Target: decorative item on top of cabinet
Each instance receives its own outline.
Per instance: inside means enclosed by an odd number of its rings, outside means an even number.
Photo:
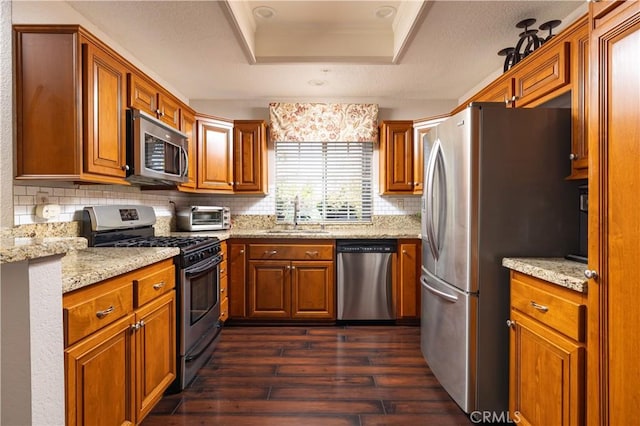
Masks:
[[[414,121],[413,127],[414,131],[414,194],[418,195],[422,194],[424,187],[424,144],[423,139],[430,129],[436,126],[441,122],[445,120],[450,115],[447,114],[441,115]]]
[[[306,243],[302,242],[291,244],[272,241],[264,244],[249,244],[249,251],[247,294],[248,318],[268,320],[335,320],[335,290],[334,255],[335,249],[333,241],[317,241]]]
[[[413,121],[381,121],[380,126],[380,191],[382,195],[407,194],[413,194],[416,189],[414,180],[415,174],[414,168],[415,164],[414,153],[413,128]]]
[[[196,118],[197,128],[197,186],[198,192],[233,193],[233,123],[227,120],[199,114]]]
[[[233,142],[234,150],[233,156],[234,162],[233,172],[234,178],[233,192],[237,193],[250,194],[267,194],[267,140],[266,123],[262,120],[236,120],[234,123],[234,138]]]
[[[588,264],[584,275],[588,278],[588,335],[587,420],[590,425],[617,425],[638,422],[638,384],[640,377],[640,335],[637,328],[640,317],[640,289],[637,278],[637,266],[640,255],[640,228],[640,211],[637,206],[640,171],[637,163],[640,156],[640,129],[637,121],[640,116],[640,62],[638,54],[640,43],[640,1],[590,2],[590,41],[589,146],[589,209]]]
[[[127,75],[128,93],[128,107],[140,109],[157,118],[168,125],[179,130],[181,125],[180,116],[180,102],[173,98],[172,96],[157,85],[136,73],[130,73]]]
[[[585,423],[585,378],[586,356],[585,349],[586,327],[586,299],[584,294],[511,270],[511,313],[506,325],[510,327],[509,411],[511,419],[516,419],[530,425],[580,425]]]
[[[398,242],[397,277],[397,300],[396,311],[398,320],[414,320],[420,318],[421,307],[421,295],[419,278],[421,265],[421,240],[401,240]]]
[[[229,277],[228,270],[228,246],[227,241],[221,241],[220,246],[220,254],[223,259],[219,267],[220,281],[219,291],[220,309],[220,321],[224,323],[229,317],[229,300],[228,296],[229,290],[228,281]]]
[[[63,295],[63,310],[65,341],[66,425],[117,424],[139,424],[159,400],[176,376],[176,331],[175,272],[173,261],[169,259],[140,269]]]
[[[40,179],[78,181],[129,185],[125,180],[126,150],[126,81],[127,63],[114,52],[79,25],[14,25],[15,58],[15,80],[17,127],[16,164],[16,179]]]

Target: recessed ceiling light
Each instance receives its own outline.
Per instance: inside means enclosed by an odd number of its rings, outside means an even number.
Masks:
[[[378,18],[383,19],[387,19],[391,17],[395,14],[396,10],[393,6],[381,6],[375,9],[375,16]]]
[[[309,85],[318,87],[327,84],[327,82],[326,80],[316,79],[311,79],[313,80],[309,80],[308,83]]]
[[[254,16],[261,19],[269,19],[273,18],[276,14],[276,12],[273,8],[265,6],[259,6],[255,8],[254,7],[253,12]]]

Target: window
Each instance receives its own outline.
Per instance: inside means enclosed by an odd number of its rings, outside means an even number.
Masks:
[[[276,162],[276,214],[278,223],[292,223],[296,195],[299,200],[298,223],[367,222],[371,222],[372,206],[372,170],[373,142],[275,142]]]

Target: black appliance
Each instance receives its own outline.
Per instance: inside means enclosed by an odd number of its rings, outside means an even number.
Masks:
[[[577,261],[586,264],[588,255],[588,185],[583,185],[578,187],[578,249],[576,253],[573,253],[566,256],[567,259]]]
[[[83,213],[82,233],[91,247],[180,247],[180,254],[175,258],[176,272],[177,320],[177,378],[170,388],[173,392],[183,390],[192,380],[200,367],[204,365],[209,358],[218,341],[222,326],[219,320],[220,309],[219,292],[220,274],[219,270],[222,258],[219,238],[212,237],[190,236],[183,237],[154,236],[155,213],[152,207],[136,205],[85,206]]]

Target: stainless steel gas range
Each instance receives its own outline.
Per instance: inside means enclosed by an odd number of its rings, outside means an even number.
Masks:
[[[177,310],[177,378],[169,391],[181,391],[193,380],[199,368],[203,366],[209,358],[218,340],[222,325],[219,321],[220,307],[219,293],[221,253],[219,239],[214,237],[173,237],[155,236],[153,226],[156,220],[155,212],[152,207],[139,205],[107,205],[84,207],[82,233],[92,247],[180,247],[180,254],[175,258],[176,272]]]

